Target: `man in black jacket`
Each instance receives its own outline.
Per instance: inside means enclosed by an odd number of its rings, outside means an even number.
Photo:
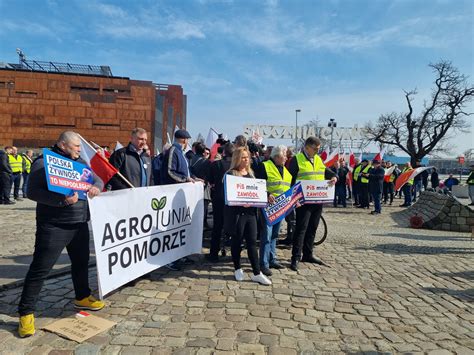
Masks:
[[[204,228],[209,228],[207,220],[208,210],[209,203],[211,199],[209,180],[210,173],[211,163],[204,155],[206,148],[204,144],[200,142],[196,142],[196,144],[193,144],[194,148],[194,154],[191,159],[189,165],[190,174],[204,181]]]
[[[94,298],[91,294],[88,281],[89,243],[89,230],[88,226],[89,214],[87,200],[78,199],[77,192],[70,196],[48,191],[44,164],[42,155],[32,164],[28,185],[28,198],[37,202],[36,211],[37,227],[33,260],[26,276],[18,309],[20,315],[19,334],[21,338],[35,334],[34,317],[35,306],[44,281],[65,247],[71,260],[71,273],[75,294],[74,306],[79,309],[98,310],[104,308],[104,303]],[[80,138],[75,132],[67,131],[62,133],[52,151],[66,158],[86,164],[80,157]],[[100,180],[95,179],[95,184],[89,189],[88,194],[91,198],[98,195],[103,187]]]
[[[112,154],[109,160],[112,165],[117,168],[122,175],[135,187],[139,187],[150,186],[152,180],[151,159],[145,150],[147,142],[147,132],[142,128],[136,128],[132,130],[130,142],[126,147],[119,149]],[[115,175],[110,181],[108,185],[112,190],[117,190],[131,188],[119,176]]]
[[[229,170],[234,149],[234,145],[229,142],[224,145],[223,158],[212,163],[211,168],[211,172],[209,176],[209,182],[212,186],[211,190],[211,194],[213,214],[213,226],[210,249],[210,254],[206,255],[207,259],[213,262],[217,262],[219,259],[218,255],[220,250],[222,233],[224,221],[223,213],[224,213],[225,200],[223,180],[225,173]]]
[[[331,170],[335,173],[338,180],[335,185],[335,194],[333,206],[336,207],[340,204],[346,209],[346,181],[348,170],[346,167],[342,165],[343,162],[336,161]]]
[[[8,155],[11,151],[11,147],[5,147],[5,151],[0,151],[0,204],[14,204],[15,202],[10,200],[11,184],[12,169],[11,169],[8,158]]]
[[[372,168],[370,168],[369,172],[365,174],[365,177],[369,179],[368,185],[369,191],[372,197],[374,204],[374,211],[371,212],[371,214],[381,214],[381,199],[383,190],[383,186],[384,174],[385,172],[381,165],[380,161],[374,159],[372,162]]]

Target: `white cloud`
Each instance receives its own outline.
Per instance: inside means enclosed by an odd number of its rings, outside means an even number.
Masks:
[[[101,17],[95,20],[95,26],[99,34],[106,35],[115,38],[125,39],[126,38],[151,40],[164,39],[190,39],[194,38],[201,39],[205,38],[205,35],[198,23],[170,13],[161,8],[153,7],[145,9],[141,8],[133,12],[125,10],[119,6],[95,2],[85,5],[90,12],[100,13]]]
[[[57,40],[57,41],[61,41],[60,37],[56,34],[58,33],[48,26],[39,23],[28,21],[21,20],[13,21],[3,19],[5,20],[0,21],[0,33],[9,33],[13,32],[39,36],[45,36],[53,38]]]
[[[353,50],[358,50],[375,47],[385,44],[396,44],[410,47],[429,48],[436,48],[445,47],[459,39],[449,30],[451,26],[472,22],[469,16],[460,15],[450,16],[417,17],[400,21],[396,24],[371,31],[362,31],[359,26],[351,28],[348,24],[349,30],[329,28],[330,22],[325,26],[321,24],[312,25],[308,24],[303,25],[300,19],[286,15],[283,11],[274,6],[267,6],[263,15],[250,18],[241,18],[229,21],[223,20],[210,23],[207,25],[209,32],[222,33],[256,47],[261,47],[267,50],[278,53],[294,50],[328,50],[335,51],[348,49]]]

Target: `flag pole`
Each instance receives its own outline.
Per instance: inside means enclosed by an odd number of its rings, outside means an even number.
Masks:
[[[130,181],[123,176],[118,170],[117,173],[117,174],[129,187],[133,188],[136,187],[132,185]],[[106,159],[100,155],[92,145],[79,134],[78,135],[82,140],[83,141],[92,149],[93,149],[95,153],[99,155],[101,158]]]

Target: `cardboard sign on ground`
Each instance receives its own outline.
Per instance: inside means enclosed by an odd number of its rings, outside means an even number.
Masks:
[[[76,341],[80,343],[116,325],[116,323],[90,314],[83,311],[78,313],[74,317],[62,319],[45,326],[43,329],[57,334],[68,339]]]

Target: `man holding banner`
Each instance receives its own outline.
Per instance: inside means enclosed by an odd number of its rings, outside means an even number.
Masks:
[[[276,197],[288,191],[291,187],[292,176],[284,165],[286,161],[286,152],[287,148],[283,144],[273,148],[269,160],[260,163],[255,177],[266,180],[266,185],[270,203],[274,202]],[[261,270],[264,275],[269,276],[273,275],[270,268],[279,269],[285,268],[277,262],[276,243],[278,239],[281,221],[273,225],[266,225],[261,233],[260,246],[260,260]]]
[[[297,271],[300,260],[304,262],[315,263],[321,265],[325,264],[313,255],[313,247],[315,235],[322,212],[322,204],[306,204],[296,209],[296,227],[293,244],[291,263],[291,269]],[[311,136],[306,139],[303,150],[294,157],[290,163],[288,170],[292,176],[292,186],[299,180],[331,180],[330,184],[334,184],[337,180],[335,173],[326,167],[317,153],[319,151],[321,143],[319,139]]]
[[[97,196],[103,188],[103,184],[95,179],[93,185],[85,185],[81,174],[87,175],[82,168],[80,172],[73,168],[76,162],[85,163],[80,157],[81,145],[79,135],[71,131],[66,131],[61,134],[56,144],[51,150],[52,158],[40,157],[32,163],[28,186],[28,198],[37,202],[36,212],[37,228],[33,260],[26,276],[19,305],[20,322],[18,331],[21,338],[35,334],[34,317],[35,306],[44,281],[66,246],[71,262],[71,274],[75,292],[74,306],[79,309],[98,310],[104,308],[104,303],[94,298],[91,294],[88,281],[89,245],[89,215],[87,199],[81,199],[77,191],[67,196],[48,190],[50,172],[56,172],[56,177],[50,177],[51,180],[59,181],[76,186],[87,186],[89,197]],[[79,180],[65,179],[65,176],[80,176]],[[47,171],[45,165],[48,161],[52,162]]]

